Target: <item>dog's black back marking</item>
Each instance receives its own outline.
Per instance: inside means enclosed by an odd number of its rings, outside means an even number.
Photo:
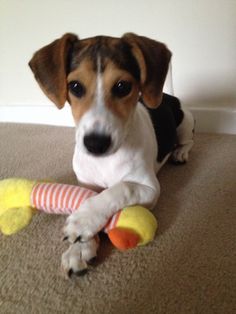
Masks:
[[[172,152],[174,148],[177,144],[177,134],[176,129],[182,121],[184,116],[179,99],[173,96],[164,93],[162,102],[158,108],[154,109],[147,108],[151,118],[154,128],[158,144],[158,154],[157,158],[158,162],[162,161],[168,153]]]

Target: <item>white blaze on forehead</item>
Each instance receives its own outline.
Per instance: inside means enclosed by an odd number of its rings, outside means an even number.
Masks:
[[[112,142],[111,148],[109,153],[113,153],[118,149],[122,142],[126,134],[126,129],[123,124],[121,120],[106,106],[105,101],[103,76],[101,64],[101,59],[98,55],[97,62],[97,67],[96,84],[93,102],[89,109],[85,113],[82,117],[77,126],[76,137],[77,146],[82,152],[87,153],[87,150],[84,145],[84,135],[94,133],[99,133],[111,136]]]
[[[96,90],[96,94],[95,103],[96,107],[99,107],[104,106],[104,99],[103,86],[102,77],[101,64],[101,60],[100,56],[98,56],[97,61],[97,73]]]
[[[105,104],[104,93],[103,78],[101,66],[101,59],[98,55],[97,60],[96,86],[93,103],[90,109],[86,113],[83,117],[82,122],[84,129],[85,133],[97,132],[102,133],[111,134],[112,130],[112,126],[114,123],[114,118],[112,114],[108,109]]]

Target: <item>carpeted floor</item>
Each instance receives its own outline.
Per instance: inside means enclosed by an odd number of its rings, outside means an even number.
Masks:
[[[113,248],[104,235],[97,265],[87,276],[69,282],[60,275],[60,257],[67,244],[61,242],[61,230],[65,217],[42,214],[35,215],[32,223],[23,231],[11,237],[0,236],[0,312],[5,314],[16,313],[90,313],[106,314],[127,313],[143,314],[156,313],[164,314],[207,313],[234,314],[236,309],[236,136],[222,135],[196,134],[196,141],[189,163],[184,166],[166,165],[159,174],[162,190],[161,197],[155,212],[159,222],[158,233],[153,243],[144,247],[122,253]],[[0,124],[0,178],[19,176],[30,178],[48,178],[67,183],[76,183],[71,164],[74,141],[74,129],[32,125]]]

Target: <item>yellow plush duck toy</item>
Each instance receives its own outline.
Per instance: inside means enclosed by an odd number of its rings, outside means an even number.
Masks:
[[[0,229],[3,234],[8,235],[14,234],[27,226],[30,222],[34,213],[38,210],[48,213],[59,214],[69,214],[78,209],[81,203],[86,199],[96,194],[96,192],[82,187],[64,184],[33,181],[20,178],[11,178],[0,181]],[[108,235],[114,246],[121,250],[125,250],[140,245],[144,245],[153,240],[157,227],[157,222],[152,213],[142,206],[133,206],[122,209],[111,218],[103,229]]]

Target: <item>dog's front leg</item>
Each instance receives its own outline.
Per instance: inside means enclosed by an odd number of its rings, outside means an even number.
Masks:
[[[71,244],[78,241],[83,242],[88,241],[106,225],[106,223],[111,216],[124,207],[130,206],[138,204],[146,207],[152,209],[156,203],[160,192],[159,182],[157,181],[152,187],[136,183],[124,182],[119,183],[95,196],[88,199],[80,206],[79,210],[70,215],[67,219],[64,229],[65,238],[66,236]]]

